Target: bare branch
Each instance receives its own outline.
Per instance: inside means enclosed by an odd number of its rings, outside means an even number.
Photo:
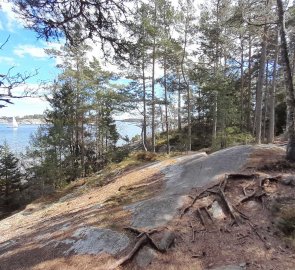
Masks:
[[[2,49],[9,40],[10,39],[10,35],[9,35],[3,44],[0,45],[0,50],[2,50]]]

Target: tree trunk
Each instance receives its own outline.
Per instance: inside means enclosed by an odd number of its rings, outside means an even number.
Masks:
[[[156,49],[156,38],[155,33],[153,38],[152,57],[152,128],[151,126],[152,132],[152,152],[155,152],[156,141],[155,138],[155,67]],[[156,11],[157,13],[156,7],[156,3],[155,1],[154,14],[154,29],[156,26],[155,24],[156,20]]]
[[[178,106],[177,110],[178,124],[178,130],[180,131],[182,127],[181,126],[181,93],[180,80],[180,76],[179,71],[177,71],[178,73]]]
[[[274,60],[272,78],[272,84],[270,89],[269,106],[269,115],[270,119],[269,122],[268,139],[268,143],[272,143],[274,142],[274,138],[275,120],[275,98],[276,86],[277,70],[277,66],[279,50],[279,46],[278,35],[277,36],[277,45],[276,47]]]
[[[278,13],[279,21],[280,32],[281,42],[281,49],[282,59],[284,64],[284,68],[286,80],[285,79],[287,94],[286,92],[287,109],[289,114],[287,126],[288,140],[287,150],[286,157],[288,160],[295,161],[295,103],[294,90],[292,74],[289,58],[288,51],[286,36],[285,27],[285,22],[283,6],[282,0],[277,0]]]
[[[255,119],[255,142],[258,144],[262,143],[261,142],[261,137],[262,117],[262,103],[263,89],[263,85],[265,69],[266,56],[267,38],[267,26],[264,26],[263,37],[261,51],[260,64],[258,77],[256,94],[256,98]]]
[[[167,86],[167,77],[166,79],[167,73],[166,56],[166,49],[165,47],[164,64],[164,82],[165,100],[165,115],[166,133],[166,138],[167,150],[167,154],[171,153],[170,152],[169,134],[169,130],[168,113],[168,103]]]
[[[262,138],[263,143],[264,141],[265,143],[266,133],[267,118],[268,114],[268,108],[269,90],[269,84],[268,80],[269,74],[268,67],[269,69],[269,63],[267,59],[266,63],[265,78],[265,84],[264,99],[264,103],[263,120]]]
[[[144,53],[143,51],[142,64],[142,74],[143,92],[143,125],[142,129],[143,137],[143,145],[145,150],[146,150],[147,140],[147,129],[146,112],[146,91],[145,74],[145,60]]]
[[[184,82],[186,86],[187,94],[187,107],[188,121],[188,125],[187,144],[187,151],[191,151],[191,139],[192,141],[191,134],[191,100],[189,83],[187,82],[184,70],[184,63],[186,52],[187,40],[187,36],[188,18],[188,12],[187,10],[186,18],[184,34],[184,38],[183,53],[181,63],[181,67],[182,75]]]
[[[159,104],[159,108],[160,116],[161,125],[162,133],[166,132],[165,131],[165,125],[164,121],[163,112],[162,106],[163,105]]]
[[[240,37],[241,41],[241,66],[240,70],[241,76],[241,86],[240,90],[241,100],[241,115],[240,122],[241,120],[240,126],[241,132],[243,132],[244,124],[244,42],[242,34]]]
[[[248,81],[248,94],[247,103],[248,101],[247,108],[247,130],[250,131],[251,129],[251,107],[252,87],[251,66],[252,48],[252,42],[250,32],[249,35],[249,41],[248,62],[248,72],[249,76]]]
[[[218,99],[218,92],[216,91],[213,92],[214,98],[214,102],[213,107],[214,105],[213,112],[213,122],[212,139],[212,145],[215,141],[217,136],[217,108],[218,110],[217,106],[218,102],[217,103]]]

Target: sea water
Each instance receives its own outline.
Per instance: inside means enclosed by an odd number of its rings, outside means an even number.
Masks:
[[[13,152],[18,155],[25,152],[26,148],[29,144],[31,136],[37,131],[39,125],[24,125],[20,124],[17,128],[13,128],[8,125],[4,124],[0,124],[0,146],[6,141],[12,151]],[[128,136],[130,139],[136,135],[141,135],[141,128],[136,123],[128,122],[116,121],[117,129],[121,137]],[[121,139],[118,140],[117,146],[123,145],[125,142]]]
[[[12,152],[16,154],[20,154],[22,152],[24,153],[26,148],[29,144],[30,139],[32,135],[32,134],[36,132],[39,126],[40,125],[19,125],[18,128],[13,128],[8,125],[4,124],[0,124],[0,145],[1,145],[6,141],[10,148]]]

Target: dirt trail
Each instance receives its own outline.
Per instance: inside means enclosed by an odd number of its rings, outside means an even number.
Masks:
[[[134,234],[127,232],[122,228],[130,226],[146,230],[163,226],[178,231],[176,240],[181,244],[169,255],[155,254],[149,249],[141,255],[146,264],[136,257],[139,263],[127,265],[126,269],[139,269],[147,267],[151,269],[206,269],[212,267],[210,260],[202,264],[200,259],[192,260],[190,255],[181,243],[185,233],[190,230],[185,216],[184,221],[178,220],[179,210],[192,199],[188,196],[194,190],[216,180],[226,173],[243,170],[247,167],[252,168],[257,160],[253,159],[253,153],[269,149],[274,152],[282,153],[282,149],[274,146],[237,146],[214,153],[208,156],[204,153],[197,153],[177,158],[173,158],[134,170],[117,177],[114,181],[103,187],[88,189],[82,186],[79,192],[67,195],[58,201],[49,205],[41,204],[31,204],[24,210],[0,222],[0,269],[6,270],[23,269],[108,269],[117,259],[128,252],[136,240]],[[154,257],[158,258],[153,266],[149,266]],[[167,260],[173,260],[170,265]]]

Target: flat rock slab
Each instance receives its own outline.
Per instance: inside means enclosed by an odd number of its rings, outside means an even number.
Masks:
[[[178,209],[182,207],[184,203],[184,195],[191,191],[192,188],[201,187],[215,180],[221,175],[239,170],[244,165],[245,165],[250,154],[255,150],[255,146],[245,145],[225,149],[214,153],[208,156],[204,153],[199,153],[179,158],[178,163],[170,166],[162,171],[165,175],[165,186],[161,194],[156,197],[141,202],[137,202],[125,208],[133,213],[132,222],[132,226],[140,228],[155,228],[167,224],[176,214]]]
[[[113,255],[115,255],[126,248],[129,244],[129,239],[126,235],[109,229],[93,227],[83,227],[76,230],[72,236],[75,240],[71,239],[67,239],[71,245],[69,249],[65,251],[65,254],[68,255],[72,253],[77,254],[85,254],[96,255],[104,252]]]
[[[133,227],[142,228],[146,228],[150,229],[162,226],[168,223],[174,216],[178,209],[183,205],[184,197],[176,196],[159,196],[154,198],[133,204],[129,206],[125,207],[125,209],[129,210],[133,213],[132,224]]]

